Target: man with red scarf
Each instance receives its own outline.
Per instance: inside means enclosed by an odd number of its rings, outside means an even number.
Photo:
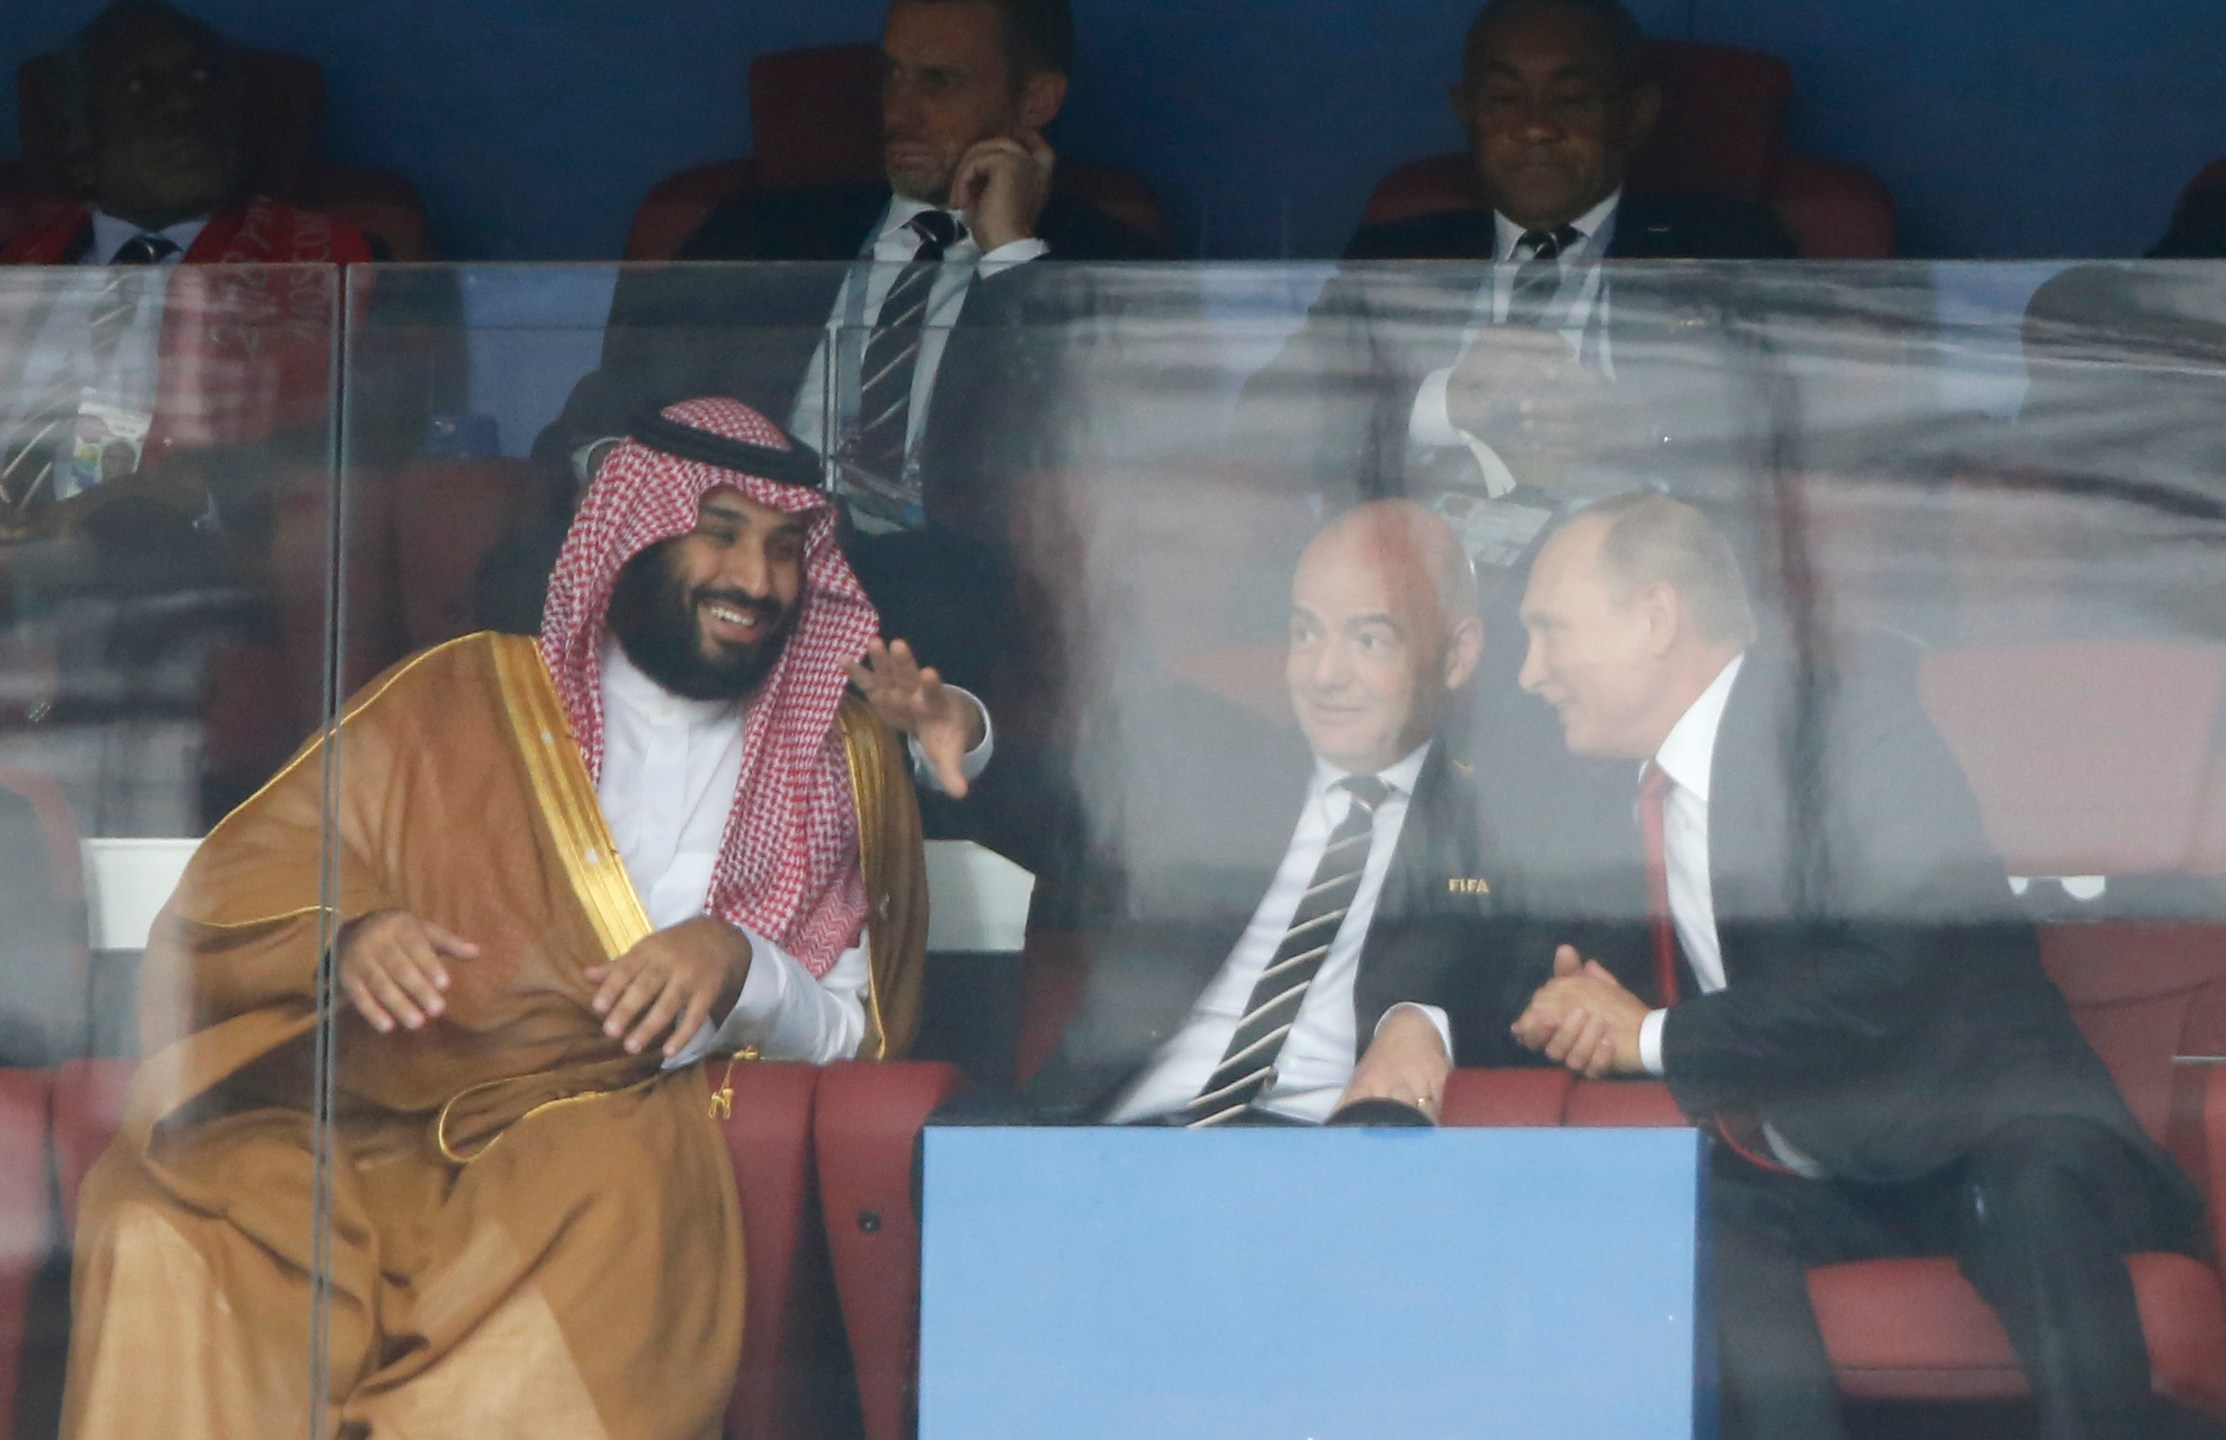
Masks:
[[[69,531],[83,513],[111,499],[96,487],[120,481],[184,510],[206,504],[196,475],[158,463],[181,451],[270,440],[285,431],[304,431],[313,454],[329,442],[330,353],[339,300],[337,272],[317,269],[243,271],[236,267],[340,265],[375,258],[363,235],[268,196],[244,194],[242,116],[229,47],[211,27],[157,0],[118,0],[89,24],[69,57],[81,106],[73,121],[84,199],[0,245],[0,265],[89,267],[80,284],[15,284],[0,301],[0,535]]]
[[[701,1057],[876,1058],[902,1052],[916,1021],[926,910],[913,767],[960,791],[987,755],[986,719],[970,699],[877,638],[878,617],[843,560],[814,457],[745,405],[712,398],[643,417],[599,469],[561,554],[540,638],[475,634],[406,660],[354,697],[335,731],[210,833],[153,931],[142,982],[143,1064],[123,1131],[82,1190],[66,1436],[143,1435],[147,1396],[162,1396],[164,1432],[193,1440],[298,1434],[314,1403],[341,1433],[697,1439],[717,1434],[740,1347],[742,1236],[730,1168]],[[312,1092],[320,951],[337,949],[329,1253],[317,1260]],[[316,1279],[332,1287],[322,1394],[304,1352]]]

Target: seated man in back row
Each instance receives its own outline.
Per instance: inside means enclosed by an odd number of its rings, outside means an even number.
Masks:
[[[878,618],[842,558],[817,462],[754,410],[713,398],[647,416],[601,466],[560,559],[540,640],[478,633],[407,659],[353,699],[335,734],[336,766],[314,744],[207,837],[153,928],[142,978],[143,1064],[123,1129],[82,1189],[64,1434],[74,1440],[431,1434],[573,1440],[698,1440],[719,1431],[740,1352],[744,1235],[706,1060],[758,1056],[814,1062],[901,1054],[917,1016],[927,906],[912,767],[961,792],[987,757],[987,716],[877,636]],[[320,958],[330,934],[346,1008],[320,1047]],[[314,1296],[330,1283],[327,1390],[309,1393]],[[321,1135],[311,1102],[314,1057],[331,1057],[335,1116]],[[318,1241],[320,1187],[331,1205],[326,1245]]]
[[[1641,763],[1636,779],[1647,923],[1609,926],[1593,962],[1567,947],[1514,1029],[1523,1043],[1584,1073],[1661,1076],[1683,1112],[1715,1137],[1709,1181],[1726,1436],[1812,1440],[1846,1435],[1803,1267],[1884,1256],[1949,1254],[2002,1320],[2037,1397],[2044,1440],[2134,1440],[2218,1432],[2150,1397],[2150,1363],[2125,1254],[2192,1247],[2202,1202],[2169,1156],[2141,1129],[2041,964],[2033,928],[2018,918],[1968,784],[1904,684],[1867,691],[1802,674],[1803,659],[1758,633],[1731,548],[1693,508],[1656,494],[1606,500],[1571,519],[1541,550],[1522,604],[1531,642],[1522,685],[1555,708],[1571,750]]]
[[[30,303],[0,312],[0,540],[72,530],[115,489],[130,488],[198,518],[208,501],[203,476],[159,462],[202,447],[271,441],[282,430],[320,461],[329,441],[330,354],[338,304],[337,284],[253,277],[233,283],[201,266],[365,263],[375,257],[365,237],[318,214],[243,191],[246,145],[239,79],[230,49],[212,28],[158,0],[117,0],[89,23],[66,58],[81,98],[72,120],[84,198],[0,246],[0,264],[90,268],[83,284],[11,286]]]
[[[1351,1101],[1388,1101],[1435,1120],[1454,1055],[1478,1064],[1514,1059],[1506,1027],[1545,969],[1542,958],[1525,981],[1508,919],[1517,902],[1474,793],[1473,772],[1438,723],[1471,680],[1485,641],[1469,564],[1443,521],[1407,501],[1367,504],[1331,523],[1304,553],[1293,584],[1285,679],[1299,734],[1196,707],[1144,719],[1160,740],[1130,759],[1117,811],[1125,817],[1120,915],[1098,940],[1086,995],[1057,1052],[1025,1087],[1025,1113],[1038,1121],[1203,1125],[1322,1122]]]

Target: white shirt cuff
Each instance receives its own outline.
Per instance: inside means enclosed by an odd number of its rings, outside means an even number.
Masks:
[[[737,926],[752,945],[752,960],[735,1007],[715,1028],[708,1020],[684,1048],[662,1065],[667,1070],[689,1065],[710,1055],[755,1048],[761,1057],[824,1063],[853,1055],[865,1031],[861,993],[870,980],[870,963],[863,943],[844,951],[825,977],[815,977],[784,948],[746,926]]]
[[[1449,1061],[1454,1054],[1448,1015],[1442,1008],[1413,1002],[1400,1002],[1388,1008],[1379,1020],[1375,1033],[1380,1034],[1383,1024],[1400,1011],[1409,1010],[1420,1013],[1430,1020],[1437,1032]]]
[[[1642,1021],[1639,1034],[1640,1062],[1647,1075],[1659,1078],[1665,1073],[1662,1055],[1662,1032],[1667,1013],[1667,1009],[1656,1009],[1649,1012]]]
[[[949,690],[961,696],[974,706],[983,721],[982,741],[960,758],[961,773],[970,785],[985,770],[994,752],[994,729],[993,720],[985,704],[971,692],[959,686],[946,686]],[[917,738],[907,735],[907,744],[916,782],[938,793],[943,793],[941,783]]]
[[[986,276],[1041,258],[1049,253],[1048,244],[1040,238],[1029,237],[1007,243],[983,253],[977,265],[977,273]]]
[[[1410,410],[1408,435],[1410,444],[1418,448],[1443,448],[1462,444],[1463,435],[1451,422],[1448,404],[1448,386],[1453,367],[1446,367],[1430,373],[1423,380]]]

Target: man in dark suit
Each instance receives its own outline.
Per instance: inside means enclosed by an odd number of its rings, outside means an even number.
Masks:
[[[2002,1319],[2031,1378],[2048,1440],[2167,1434],[2150,1398],[2148,1359],[2124,1254],[2190,1245],[2202,1202],[2168,1157],[2140,1128],[2041,966],[2032,927],[2018,920],[1967,783],[1908,689],[1839,689],[1757,634],[1730,547],[1693,509],[1660,495],[1632,495],[1591,506],[1552,535],[1534,564],[1522,608],[1531,643],[1521,682],[1555,709],[1571,750],[1642,762],[1638,810],[1648,915],[1602,963],[1567,947],[1514,1029],[1521,1042],[1585,1074],[1660,1075],[1687,1116],[1714,1135],[1710,1197],[1726,1434],[1812,1440],[1842,1435],[1825,1348],[1807,1297],[1804,1266],[1886,1255],[1950,1254]]]
[[[1284,355],[1251,385],[1247,431],[1304,439],[1315,478],[1331,491],[1357,480],[1362,494],[1406,493],[1447,513],[1481,565],[1507,565],[1520,555],[1566,493],[1603,494],[1630,487],[1629,470],[1688,453],[1700,465],[1719,460],[1746,355],[1723,342],[1703,284],[1611,285],[1603,260],[1790,258],[1793,243],[1763,207],[1713,196],[1625,194],[1627,164],[1655,125],[1661,96],[1644,69],[1642,34],[1620,0],[1489,0],[1470,28],[1454,100],[1490,207],[1363,227],[1347,248],[1347,261],[1467,261],[1467,266],[1397,271],[1350,266],[1333,281]]]
[[[1299,735],[1191,711],[1134,717],[1155,734],[1121,770],[1112,849],[1124,881],[1117,916],[1097,939],[1088,991],[1058,1050],[1025,1088],[1028,1118],[1064,1122],[1200,1124],[1320,1122],[1354,1100],[1391,1101],[1436,1117],[1452,1058],[1513,1058],[1506,1028],[1545,966],[1520,983],[1497,916],[1507,878],[1486,836],[1467,767],[1435,733],[1443,713],[1471,678],[1484,641],[1468,565],[1444,522],[1408,502],[1377,502],[1334,521],[1309,547],[1294,579],[1286,677]]]
[[[749,192],[714,211],[678,253],[681,260],[840,262],[820,266],[720,273],[669,271],[630,274],[615,299],[601,367],[582,381],[536,450],[591,475],[596,451],[645,405],[697,393],[733,394],[785,421],[803,441],[828,454],[854,522],[868,534],[944,529],[993,543],[1004,525],[1004,484],[1025,448],[1023,393],[1011,388],[1027,371],[1007,329],[1035,296],[1058,293],[1064,279],[1041,261],[1152,259],[1157,247],[1088,204],[1051,191],[1055,156],[1041,134],[1064,102],[1074,25],[1064,0],[896,0],[884,33],[884,185]]]

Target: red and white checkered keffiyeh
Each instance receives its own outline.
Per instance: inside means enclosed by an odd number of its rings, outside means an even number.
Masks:
[[[847,685],[844,664],[861,656],[879,629],[879,617],[837,545],[835,509],[817,492],[670,455],[628,438],[617,446],[599,469],[571,527],[553,573],[539,643],[591,777],[600,780],[603,749],[600,662],[610,597],[621,567],[652,544],[693,530],[702,494],[729,485],[757,503],[809,518],[798,621],[746,718],[740,779],[707,895],[707,912],[773,939],[819,977],[855,939],[867,914],[854,803],[836,712]],[[661,411],[665,419],[733,440],[785,451],[792,444],[779,428],[737,400],[712,398],[680,402]]]

